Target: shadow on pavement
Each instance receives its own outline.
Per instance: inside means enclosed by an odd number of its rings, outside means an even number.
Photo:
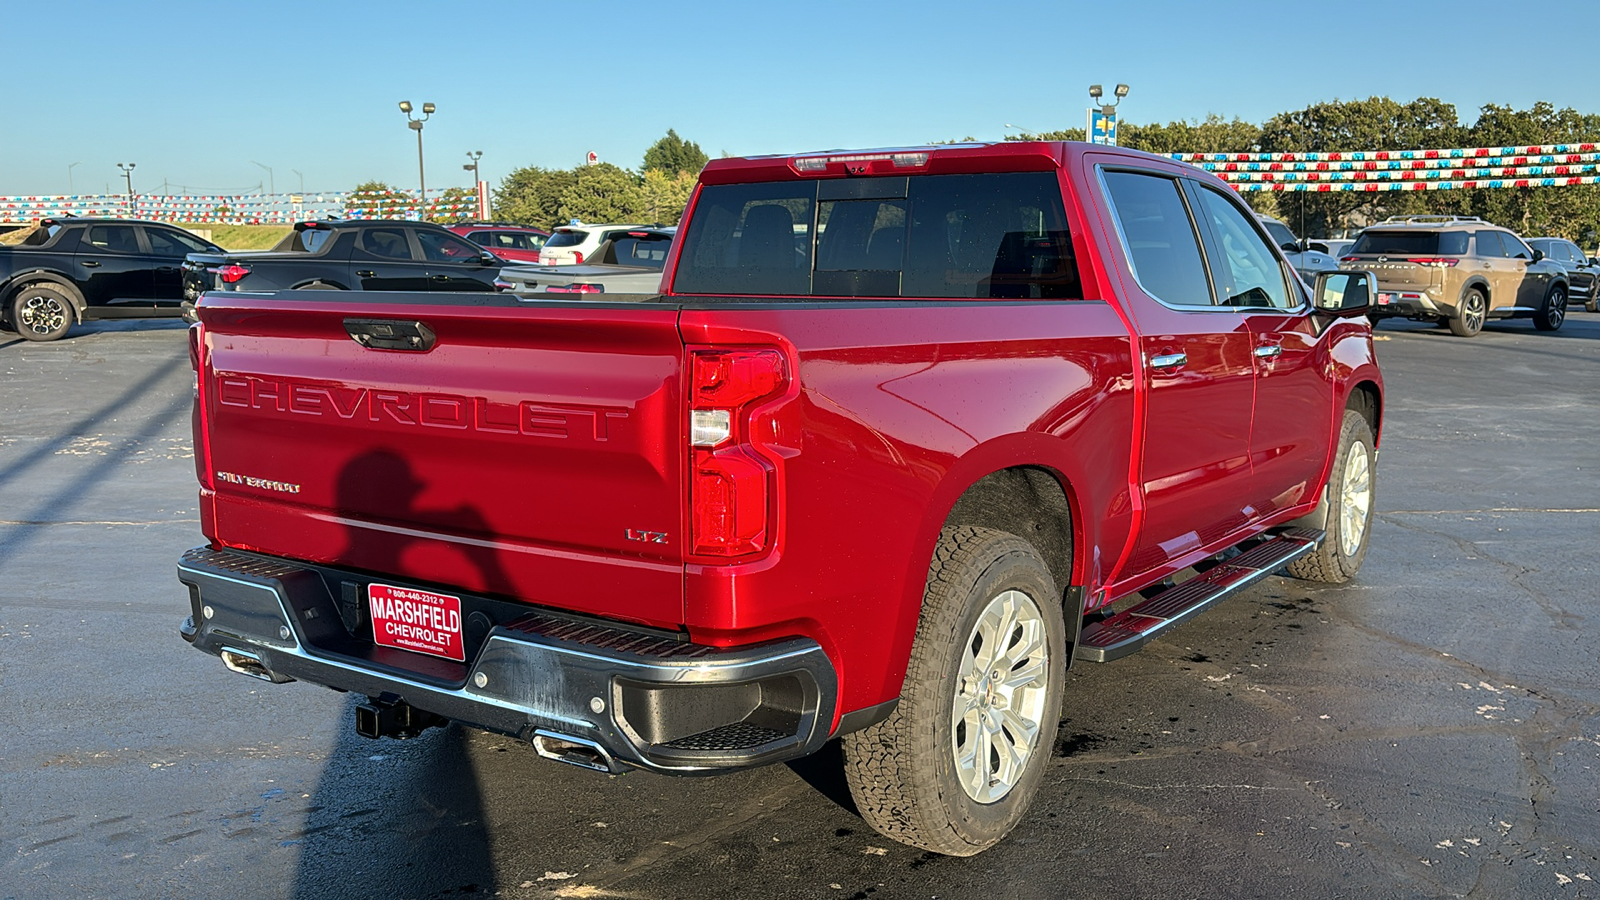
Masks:
[[[408,741],[365,739],[353,731],[354,707],[363,699],[353,695],[345,704],[346,723],[312,794],[303,830],[290,838],[302,844],[291,896],[298,898],[356,897],[424,897],[493,894],[496,878],[475,770],[469,755],[467,733],[460,725],[431,729]]]

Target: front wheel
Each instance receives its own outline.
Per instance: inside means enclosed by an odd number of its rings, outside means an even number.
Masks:
[[[47,285],[28,285],[14,297],[12,309],[12,323],[22,338],[32,341],[54,341],[65,335],[73,323],[75,316],[71,302],[61,291]]]
[[[944,529],[926,583],[924,602],[898,707],[886,721],[844,737],[845,771],[856,806],[865,820],[888,838],[946,855],[971,856],[997,843],[1021,821],[1046,770],[1058,722],[1066,663],[1062,600],[1049,571],[1033,546],[1019,537],[987,528],[966,526]]]
[[[1376,450],[1372,427],[1358,411],[1346,409],[1332,472],[1327,489],[1328,516],[1325,536],[1313,552],[1289,564],[1287,571],[1297,578],[1328,583],[1344,583],[1357,573],[1368,551],[1374,507]]]
[[[1554,285],[1549,291],[1543,309],[1533,318],[1536,329],[1543,331],[1555,331],[1560,329],[1565,320],[1568,303],[1567,289],[1561,285]]]

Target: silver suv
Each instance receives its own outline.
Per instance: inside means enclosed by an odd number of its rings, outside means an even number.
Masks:
[[[1378,295],[1369,315],[1375,318],[1400,316],[1447,325],[1454,335],[1466,337],[1478,334],[1487,319],[1530,317],[1540,331],[1556,331],[1565,321],[1570,287],[1567,270],[1523,242],[1515,233],[1475,217],[1412,216],[1394,217],[1366,229],[1340,260],[1340,268],[1373,271],[1378,281]]]

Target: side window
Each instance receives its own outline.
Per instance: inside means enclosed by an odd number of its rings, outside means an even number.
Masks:
[[[1081,299],[1083,292],[1058,180],[1052,172],[914,177],[910,181],[908,226],[904,243],[902,296],[955,298]],[[895,213],[885,211],[876,221],[865,251],[874,264],[899,256],[901,241],[880,229],[894,220]]]
[[[401,260],[411,260],[412,256],[405,231],[398,228],[377,228],[364,231],[360,236],[362,249],[375,256],[388,259]]]
[[[1245,307],[1293,308],[1301,303],[1298,294],[1291,296],[1277,258],[1246,217],[1235,205],[1212,189],[1202,187],[1198,192],[1203,213],[1212,231],[1221,259],[1211,261],[1212,276],[1226,305]]]
[[[1531,250],[1517,237],[1509,233],[1502,232],[1498,234],[1505,247],[1506,255],[1511,257],[1531,261],[1533,257]]]
[[[1444,232],[1439,235],[1438,254],[1448,256],[1459,256],[1466,255],[1468,251],[1468,232]]]
[[[1145,291],[1169,305],[1212,306],[1212,297],[1194,225],[1183,202],[1177,182],[1168,177],[1122,172],[1106,172],[1104,178],[1136,278]]]
[[[213,249],[197,238],[178,232],[146,227],[145,231],[153,255],[167,257],[182,257],[191,252],[206,252]]]
[[[1505,258],[1507,254],[1503,245],[1500,240],[1499,233],[1491,231],[1479,231],[1475,233],[1476,239],[1476,254],[1481,257],[1494,258]]]
[[[1560,242],[1557,246],[1560,251],[1560,256],[1563,261],[1575,264],[1581,264],[1582,261],[1581,256],[1577,251],[1576,247],[1566,242]]]
[[[430,230],[418,230],[417,235],[427,261],[462,263],[478,260],[481,250],[470,243],[447,232]]]
[[[105,252],[135,254],[140,252],[134,226],[122,225],[96,225],[88,227],[83,239],[84,245],[92,252]]]

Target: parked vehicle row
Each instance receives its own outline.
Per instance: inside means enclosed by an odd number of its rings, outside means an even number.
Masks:
[[[541,249],[539,264],[547,266],[581,264],[592,259],[594,253],[600,245],[615,235],[631,230],[658,227],[641,223],[631,224],[599,224],[575,222],[555,229]]]
[[[495,285],[498,289],[518,294],[540,293],[653,293],[658,289],[662,272],[677,228],[658,229],[634,229],[613,235],[595,248],[587,263],[561,266],[508,266],[502,269]]]
[[[464,222],[446,226],[451,231],[489,250],[502,259],[513,262],[536,263],[540,262],[540,251],[549,237],[549,231],[519,224],[487,222]]]

